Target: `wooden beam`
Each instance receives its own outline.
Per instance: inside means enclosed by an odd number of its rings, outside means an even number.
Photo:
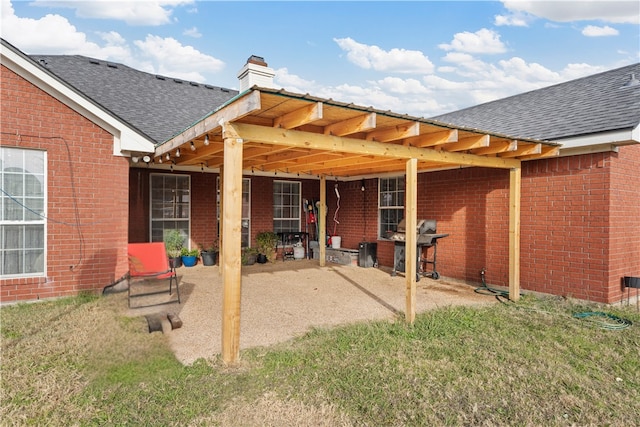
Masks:
[[[380,161],[380,159],[373,156],[349,155],[336,155],[336,153],[325,153],[300,162],[296,165],[291,166],[292,171],[296,172],[313,169],[320,173],[324,170],[328,170],[327,174],[330,174],[332,168],[357,165],[361,165],[363,163]]]
[[[516,159],[510,159],[476,156],[471,154],[442,151],[426,148],[407,147],[402,145],[377,142],[351,138],[301,132],[294,130],[286,130],[246,124],[236,122],[231,124],[242,138],[248,141],[261,142],[267,144],[271,144],[356,154],[381,156],[389,158],[409,159],[414,157],[420,161],[432,161],[438,163],[457,165],[500,168],[520,167],[520,161]]]
[[[492,143],[488,147],[473,149],[471,153],[478,155],[488,155],[500,153],[504,152],[515,151],[519,145],[515,139],[510,141],[503,141]]]
[[[278,117],[274,120],[274,127],[278,128],[291,129],[322,119],[323,115],[323,105],[320,101],[315,103],[311,104],[290,112],[282,116]]]
[[[460,139],[456,142],[453,142],[442,146],[442,149],[449,151],[463,151],[486,147],[490,145],[490,135],[476,135],[474,136],[468,137]]]
[[[366,138],[368,141],[385,142],[394,141],[419,135],[420,131],[419,122],[406,122],[408,123],[387,128],[377,129],[367,133]]]
[[[320,186],[319,190],[320,194],[320,206],[318,212],[318,218],[316,218],[319,227],[318,234],[318,241],[320,253],[319,254],[319,262],[321,267],[325,266],[326,262],[326,208],[327,204],[326,195],[326,178],[323,174],[320,178]]]
[[[403,145],[422,148],[440,145],[458,141],[458,129],[450,129],[448,130],[440,131],[408,138],[403,141]]]
[[[502,158],[513,158],[522,156],[540,154],[541,152],[541,143],[531,144],[523,144],[521,143],[516,150],[508,152],[497,154]]]
[[[549,146],[545,145],[541,147],[541,152],[538,154],[532,154],[520,156],[519,157],[520,160],[529,160],[545,158],[558,156],[560,151],[560,146]]]
[[[323,133],[328,135],[341,136],[349,135],[370,130],[376,127],[376,113],[369,113],[360,116],[334,123],[325,127]]]
[[[243,142],[241,138],[230,129],[223,125],[224,135],[224,165],[223,192],[224,206],[222,225],[224,262],[220,267],[224,269],[223,280],[222,335],[222,360],[228,364],[235,364],[239,361],[240,339],[241,293],[241,237],[242,203],[242,166]]]
[[[235,101],[231,104],[205,118],[183,132],[165,142],[156,148],[155,152],[155,156],[162,155],[175,149],[206,133],[213,133],[214,130],[220,127],[220,122],[229,122],[245,116],[261,109],[260,96],[260,92],[255,90],[246,95],[242,98]]]
[[[509,214],[509,299],[517,302],[520,297],[520,231],[521,217],[521,168],[512,168],[510,172]]]
[[[406,311],[405,316],[408,323],[413,324],[415,320],[416,312],[417,252],[417,232],[416,234],[417,223],[417,159],[409,159],[406,163],[405,210],[406,233],[405,234],[405,269],[406,291]]]

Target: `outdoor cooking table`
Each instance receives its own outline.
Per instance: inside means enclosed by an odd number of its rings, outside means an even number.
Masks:
[[[433,278],[435,280],[439,279],[439,274],[436,269],[437,255],[437,243],[440,238],[446,237],[450,234],[436,233],[436,220],[418,220],[416,229],[417,235],[417,251],[416,274],[416,280],[420,281],[420,275]],[[398,231],[392,234],[389,238],[394,241],[394,267],[390,275],[394,276],[399,272],[405,272],[405,251],[406,253],[405,243],[406,237],[405,228],[406,230],[404,218],[398,225]],[[428,254],[429,248],[433,248],[433,257],[429,259]],[[432,271],[426,271],[426,265],[432,265]]]

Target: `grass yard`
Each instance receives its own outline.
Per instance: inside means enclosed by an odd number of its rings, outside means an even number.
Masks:
[[[219,360],[203,361],[184,367],[174,357],[161,333],[148,334],[145,318],[127,318],[120,307],[126,305],[121,294],[104,297],[84,297],[4,307],[0,310],[2,339],[1,396],[0,424],[5,425],[35,425],[308,426],[420,426],[435,425],[538,426],[628,426],[640,424],[640,315],[634,307],[595,307],[561,299],[525,297],[518,303],[479,308],[444,308],[418,315],[413,327],[400,320],[362,323],[330,330],[315,330],[300,339],[280,345],[243,352],[240,367],[225,367]],[[591,317],[576,319],[573,312],[603,311],[634,322],[624,330],[609,321],[606,328]]]

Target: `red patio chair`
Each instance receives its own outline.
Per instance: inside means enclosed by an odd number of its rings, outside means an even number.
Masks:
[[[128,244],[129,275],[128,303],[131,308],[131,299],[147,295],[159,294],[167,291],[158,291],[156,287],[155,290],[141,293],[132,293],[132,287],[134,283],[155,279],[160,280],[169,279],[169,295],[171,297],[173,281],[175,281],[175,285],[178,305],[180,302],[180,296],[176,273],[174,269],[170,268],[164,242],[153,242],[149,243],[132,243]],[[168,301],[157,304],[149,304],[155,305],[171,303],[176,301]]]

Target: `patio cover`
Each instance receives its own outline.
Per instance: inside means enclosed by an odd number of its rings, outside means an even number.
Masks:
[[[326,235],[326,179],[357,179],[402,173],[406,175],[405,206],[406,228],[415,230],[417,218],[417,173],[469,166],[508,169],[510,174],[509,223],[509,293],[513,300],[518,299],[519,291],[521,161],[558,155],[560,145],[547,141],[521,139],[477,129],[458,127],[436,121],[303,95],[268,88],[254,87],[242,93],[155,149],[156,162],[170,162],[175,165],[220,169],[222,191],[221,216],[222,227],[220,265],[224,283],[222,353],[224,362],[235,363],[239,358],[241,274],[241,193],[243,173],[255,172],[297,176],[320,180],[319,242],[324,242]],[[406,321],[412,323],[415,318],[416,294],[416,277],[412,274],[406,274]],[[406,271],[416,270],[417,250],[415,233],[406,233]],[[325,263],[325,246],[320,244],[320,265]]]

